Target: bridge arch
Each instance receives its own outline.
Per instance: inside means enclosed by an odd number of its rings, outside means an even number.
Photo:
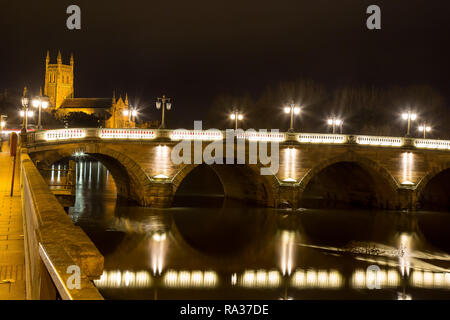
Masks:
[[[260,174],[261,165],[233,164],[212,164],[208,166],[216,173],[221,183],[224,191],[225,197],[248,201],[263,206],[274,207],[277,205],[276,200],[276,196],[279,185],[279,181],[274,175],[266,176]],[[179,187],[184,180],[199,164],[187,164],[180,168],[174,176],[172,180],[173,191],[173,195],[175,195]]]
[[[300,203],[304,203],[303,199],[305,192],[316,177],[317,179],[323,171],[336,165],[345,164],[355,165],[361,169],[370,179],[373,183],[374,198],[371,202],[370,206],[381,208],[394,208],[396,201],[397,203],[399,185],[393,176],[389,173],[387,169],[382,166],[375,161],[358,155],[354,152],[349,152],[327,159],[320,162],[315,166],[309,170],[299,183],[299,191]]]
[[[30,151],[30,156],[34,162],[49,168],[54,163],[66,158],[72,157],[75,153],[81,151],[99,161],[109,170],[115,181],[118,197],[133,200],[144,206],[148,205],[147,195],[149,194],[150,184],[150,179],[142,168],[130,157],[125,154],[109,148],[103,144],[95,144],[89,143],[81,144],[68,144],[50,148],[46,150],[34,151]]]
[[[447,162],[434,167],[424,175],[417,185],[415,192],[416,205],[420,208],[427,208],[433,202],[434,209],[437,209],[439,207],[445,206],[449,207],[450,203],[448,202],[448,198],[450,198],[450,194],[449,190],[450,182],[448,182],[450,177],[450,162]],[[435,195],[434,199],[430,199],[427,193],[427,189],[431,189]],[[446,186],[438,185],[443,182],[448,184]],[[442,181],[438,181],[442,177]]]

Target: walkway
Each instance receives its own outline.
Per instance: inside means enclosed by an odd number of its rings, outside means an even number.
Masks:
[[[13,197],[10,197],[12,171],[13,161],[9,154],[9,148],[7,143],[4,143],[0,153],[0,300],[21,300],[25,299],[25,279],[24,256],[24,247],[23,224],[21,208],[20,183],[18,165],[19,161],[17,161],[14,191]]]

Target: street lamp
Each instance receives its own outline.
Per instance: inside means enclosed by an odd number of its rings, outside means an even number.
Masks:
[[[40,130],[42,129],[41,120],[41,109],[46,109],[48,106],[48,101],[47,101],[40,96],[37,96],[32,102],[33,107],[38,108],[38,130]]]
[[[156,103],[156,107],[158,110],[162,108],[162,119],[160,127],[160,129],[164,129],[165,127],[165,110],[167,107],[167,110],[171,110],[171,98],[166,98],[166,97],[164,94],[161,99],[158,96]]]
[[[342,135],[342,130],[343,120],[332,117],[327,120],[328,125],[331,125],[332,127],[332,133],[335,134],[336,128],[336,126],[340,127],[340,132]]]
[[[294,114],[297,115],[300,113],[300,107],[292,102],[289,106],[285,106],[284,108],[284,112],[287,114],[291,113],[290,114],[290,127],[289,131],[292,132],[294,131],[293,122],[294,124]]]
[[[28,110],[29,102],[29,98],[27,90],[27,87],[24,87],[24,90],[23,95],[21,101],[24,110],[20,111],[21,118],[22,116],[23,118],[23,126],[21,132],[21,133],[25,134],[27,133],[28,121],[28,116],[30,112]]]
[[[431,132],[431,127],[426,125],[425,121],[423,124],[418,127],[418,130],[421,132],[423,132],[423,138],[426,139],[426,134],[427,132]]]
[[[230,115],[230,119],[235,121],[235,130],[237,130],[238,124],[238,119],[239,121],[243,120],[243,115],[241,114],[237,111],[233,111]]]
[[[405,136],[409,137],[410,135],[411,120],[412,121],[413,121],[417,119],[417,114],[412,112],[411,110],[408,110],[408,112],[402,114],[402,117],[403,119],[408,121],[407,131],[407,135]]]
[[[124,110],[123,113],[124,116],[127,117],[128,117],[129,125],[130,129],[131,127],[131,122],[133,117],[133,121],[135,121],[135,117],[137,116],[137,110],[131,106],[130,107],[128,110]]]
[[[20,110],[20,115],[23,119],[23,127],[21,131],[21,134],[25,134],[27,133],[28,121],[28,117],[32,117],[34,116],[34,112],[24,107],[24,110]]]

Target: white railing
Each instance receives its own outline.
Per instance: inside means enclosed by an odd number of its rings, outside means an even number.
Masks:
[[[446,140],[441,140],[421,139],[416,139],[414,142],[415,147],[419,148],[434,149],[438,149],[449,150],[450,148],[450,141]]]
[[[57,141],[87,139],[135,140],[169,139],[173,141],[188,140],[212,141],[225,139],[227,131],[212,130],[191,130],[179,129],[175,130],[155,129],[136,129],[86,128],[72,128],[68,129],[63,129],[40,131],[29,134],[34,138],[29,141]],[[272,132],[242,131],[238,131],[236,134],[237,139],[245,139],[251,141],[261,141],[274,142],[295,141],[306,144],[339,144],[354,143],[366,146],[376,146],[401,147],[406,145],[424,149],[450,150],[450,141],[446,140],[418,139],[411,139],[406,141],[401,137],[370,136],[364,135],[325,134],[315,133],[294,133]]]
[[[398,147],[403,145],[403,138],[397,137],[393,137],[371,136],[356,136],[356,143],[359,144],[363,145],[382,146],[389,146]]]
[[[136,139],[138,140],[155,139],[156,135],[155,130],[147,129],[100,129],[98,136],[103,139]]]
[[[221,131],[217,130],[174,130],[171,134],[170,136],[171,140],[177,141],[182,140],[199,140],[208,141],[217,140],[221,140],[223,139],[223,135]]]
[[[348,141],[348,136],[344,135],[334,134],[306,134],[302,133],[298,135],[298,141],[302,143],[313,143],[334,144],[340,144],[344,143]]]
[[[285,140],[285,134],[283,133],[275,132],[277,133],[269,132],[245,132],[241,131],[236,134],[237,139],[246,139],[250,141],[277,142],[281,142]]]
[[[48,141],[61,140],[78,139],[86,137],[86,133],[85,129],[60,129],[58,130],[51,130],[44,132],[44,140]]]

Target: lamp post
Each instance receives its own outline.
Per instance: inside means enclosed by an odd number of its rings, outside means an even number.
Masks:
[[[25,110],[21,110],[20,113],[20,115],[23,119],[23,124],[22,133],[26,133],[27,131],[28,121],[28,117],[32,117],[34,116],[34,112],[27,109],[26,108],[26,112]]]
[[[137,109],[132,107],[130,104],[130,108],[128,110],[124,110],[123,113],[124,116],[127,117],[128,117],[129,125],[130,129],[131,128],[131,124],[132,118],[133,116],[133,120],[134,122],[136,115],[137,117]]]
[[[48,101],[44,100],[42,96],[38,96],[32,101],[33,107],[38,108],[38,130],[42,130],[41,119],[41,111],[42,109],[46,109],[48,106]]]
[[[159,128],[162,129],[166,128],[165,127],[165,110],[167,107],[167,110],[171,110],[171,98],[166,98],[166,96],[164,94],[161,99],[158,96],[156,103],[156,108],[159,110],[162,106],[162,119],[161,124]]]
[[[284,108],[284,112],[287,114],[291,113],[290,114],[290,127],[289,132],[293,132],[294,130],[294,125],[293,127],[294,121],[294,114],[297,115],[300,113],[300,107],[293,102],[288,106],[285,106]]]
[[[20,111],[20,116],[24,117],[23,118],[23,121],[21,133],[24,134],[28,133],[27,132],[28,122],[28,116],[30,113],[28,110],[29,102],[29,96],[27,91],[27,87],[24,87],[24,90],[23,95],[21,101],[23,109],[24,110]],[[31,116],[33,114],[31,110]]]
[[[336,126],[339,126],[340,128],[340,132],[342,135],[342,127],[343,121],[334,117],[327,119],[327,124],[332,126],[332,133],[335,134],[336,128]]]
[[[427,132],[431,132],[431,127],[426,125],[426,122],[425,122],[417,128],[421,132],[423,132],[423,138],[426,139],[426,134]]]
[[[410,135],[411,120],[412,121],[413,121],[417,119],[417,114],[412,112],[413,111],[409,110],[407,112],[402,114],[402,117],[405,121],[406,119],[408,124],[407,127],[407,135],[405,136],[409,137]]]
[[[233,120],[234,120],[235,124],[235,130],[237,130],[238,124],[238,119],[239,121],[243,120],[243,114],[242,114],[237,111],[233,111],[230,115],[230,119]]]

